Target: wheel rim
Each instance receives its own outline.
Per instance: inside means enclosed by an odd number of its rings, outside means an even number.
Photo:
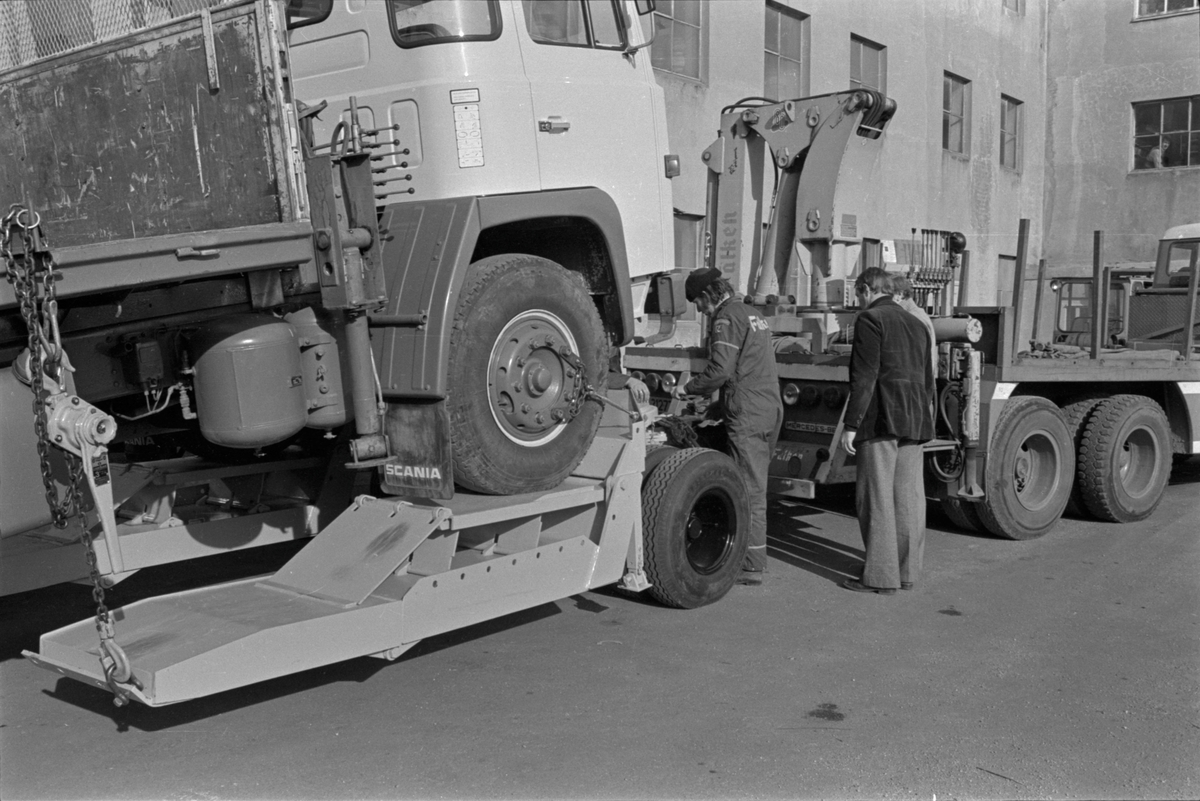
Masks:
[[[724,492],[708,491],[700,495],[690,509],[685,525],[685,549],[688,562],[697,573],[704,575],[714,573],[723,566],[736,541],[736,513],[732,498]]]
[[[509,440],[526,447],[538,447],[558,437],[578,411],[583,377],[559,355],[562,348],[577,354],[576,341],[570,329],[558,316],[543,310],[530,310],[512,319],[496,339],[488,363],[488,389],[489,405],[496,424]]]
[[[1018,502],[1029,511],[1038,511],[1046,507],[1056,495],[1059,484],[1059,471],[1061,456],[1057,445],[1052,436],[1042,430],[1030,434],[1018,448],[1013,467],[1013,485]]]
[[[1154,484],[1159,461],[1160,445],[1153,431],[1140,427],[1130,432],[1116,453],[1117,462],[1116,471],[1123,489],[1131,497],[1139,497],[1146,494]]]

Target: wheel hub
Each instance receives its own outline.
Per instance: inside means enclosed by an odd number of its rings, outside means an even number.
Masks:
[[[554,314],[543,310],[531,310],[515,317],[498,336],[489,361],[488,390],[493,416],[503,433],[511,440],[531,447],[543,444],[557,436],[578,412],[583,388],[583,377],[561,353],[574,352],[576,344],[568,326]]]

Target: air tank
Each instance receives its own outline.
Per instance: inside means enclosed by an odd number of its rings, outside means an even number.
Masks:
[[[278,443],[294,435],[305,426],[307,414],[301,355],[296,330],[288,323],[270,315],[246,315],[229,316],[207,323],[190,338],[196,411],[202,435],[210,442],[232,448],[258,448]]]

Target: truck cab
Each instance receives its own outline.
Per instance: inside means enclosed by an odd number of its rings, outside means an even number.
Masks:
[[[673,265],[670,182],[665,176],[666,128],[663,94],[654,80],[634,4],[615,0],[468,0],[349,2],[306,0],[291,12],[289,46],[295,93],[304,103],[329,103],[314,122],[317,142],[328,141],[338,123],[348,120],[349,96],[355,95],[364,128],[382,129],[376,139],[397,143],[379,163],[378,205],[471,196],[506,196],[513,215],[529,221],[573,216],[569,200],[538,202],[539,194],[586,187],[598,188],[616,205],[624,247],[610,239],[586,269],[596,273],[627,257],[629,276],[635,280]],[[629,130],[653,134],[628,136]],[[525,242],[526,253],[538,244]]]

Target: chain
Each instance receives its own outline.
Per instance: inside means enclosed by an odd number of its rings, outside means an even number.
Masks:
[[[101,661],[110,685],[117,694],[118,706],[125,702],[124,694],[115,686],[114,681],[128,681],[128,662],[121,668],[111,654],[113,649],[123,657],[113,639],[115,635],[112,618],[105,601],[105,593],[99,570],[93,537],[87,526],[83,512],[82,486],[85,481],[83,458],[64,450],[63,454],[68,464],[69,480],[65,498],[60,502],[50,459],[50,440],[46,409],[50,393],[43,380],[46,373],[61,387],[64,383],[64,351],[61,344],[57,320],[56,282],[61,278],[40,227],[40,216],[15,203],[0,221],[0,245],[8,282],[12,284],[28,334],[28,374],[33,395],[34,428],[44,491],[54,526],[65,530],[71,517],[77,517],[80,542],[84,547],[96,610],[96,628],[101,640]],[[13,253],[13,236],[16,229],[20,230],[21,254]]]

